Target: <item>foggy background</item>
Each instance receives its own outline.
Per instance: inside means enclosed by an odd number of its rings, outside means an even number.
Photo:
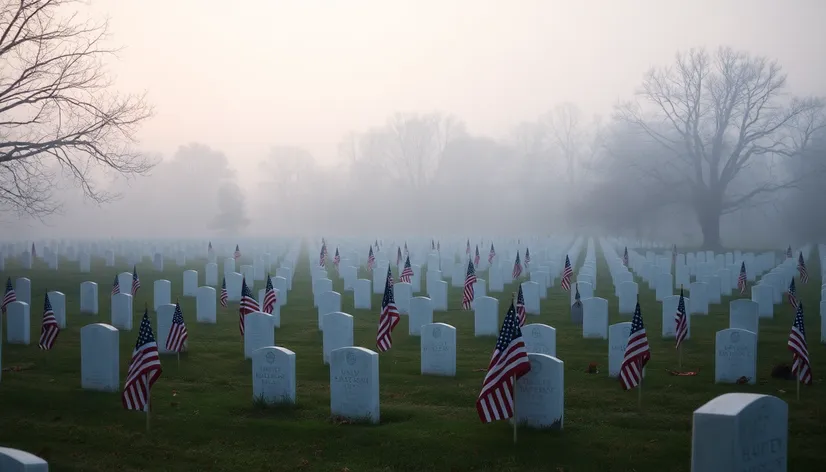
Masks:
[[[693,197],[683,186],[684,170],[631,121],[627,102],[643,103],[638,94],[650,69],[675,67],[675,54],[703,47],[713,60],[720,47],[777,61],[789,80],[778,92],[778,100],[826,95],[826,45],[822,31],[826,1],[800,0],[780,3],[767,0],[698,1],[687,3],[645,1],[601,2],[523,1],[509,4],[498,1],[246,1],[236,7],[212,1],[97,0],[80,14],[110,20],[111,42],[126,47],[106,64],[117,90],[145,92],[156,113],[139,131],[140,148],[159,163],[147,176],[127,179],[101,173],[94,178],[123,198],[101,207],[86,201],[70,179],[54,181],[63,209],[42,221],[4,213],[0,230],[5,238],[94,237],[153,237],[306,234],[517,235],[570,231],[651,238],[698,245],[703,238]],[[796,182],[744,201],[721,219],[723,244],[747,246],[812,241],[826,236],[821,175],[826,135],[813,131],[806,153],[789,156],[767,154],[756,158],[728,187],[733,196],[744,195],[757,186]]]

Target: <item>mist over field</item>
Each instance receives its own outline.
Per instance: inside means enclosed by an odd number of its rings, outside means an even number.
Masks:
[[[90,104],[106,103],[115,125],[85,107],[73,122],[59,120],[68,105],[45,95],[51,74],[23,86],[15,81],[36,56],[34,44],[21,48],[22,55],[2,55],[0,141],[0,228],[5,238],[118,237],[146,238],[293,235],[471,235],[510,236],[558,233],[625,236],[690,246],[767,247],[822,240],[826,232],[823,177],[826,166],[826,121],[821,97],[826,95],[826,45],[821,39],[822,1],[801,0],[782,5],[768,1],[699,1],[677,7],[661,2],[600,2],[598,7],[554,1],[519,2],[518,6],[494,1],[464,2],[251,2],[243,10],[185,0],[173,2],[104,0],[85,4],[59,1],[52,21],[108,22],[107,33],[85,63],[59,66],[75,73],[65,97],[90,97]],[[31,104],[14,99],[27,87],[45,94]],[[101,78],[92,87],[77,76]],[[52,147],[43,144],[58,135],[64,140]]]

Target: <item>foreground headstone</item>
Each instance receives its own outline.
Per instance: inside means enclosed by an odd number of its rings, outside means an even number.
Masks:
[[[528,353],[531,368],[529,372],[517,380],[515,388],[515,402],[516,420],[518,424],[539,429],[562,429],[564,414],[564,364],[561,360],[546,354]]]
[[[295,352],[282,347],[268,346],[255,350],[252,354],[252,367],[253,397],[254,401],[262,401],[268,404],[274,404],[285,403],[290,404],[295,403],[296,376],[295,365]]]
[[[749,384],[756,384],[757,335],[749,330],[734,328],[717,331],[715,339],[715,383],[736,383],[743,377],[747,378]]]
[[[30,307],[28,303],[21,301],[15,301],[7,305],[7,311],[5,316],[7,317],[7,340],[9,344],[17,344],[30,345]]]
[[[0,471],[7,472],[48,472],[48,463],[43,459],[28,452],[10,448],[0,447]]]
[[[113,326],[101,323],[96,323],[82,327],[80,331],[81,343],[81,385],[83,389],[110,392],[116,392],[119,388],[119,331]]]
[[[758,471],[763,472],[787,472],[788,424],[788,404],[777,397],[765,395],[744,393],[729,393],[716,397],[695,411],[693,417],[691,472],[699,472]]]
[[[522,329],[525,346],[528,353],[537,353],[544,354],[556,357],[556,329],[546,324],[535,323],[526,325]]]
[[[434,375],[455,377],[456,373],[456,328],[448,324],[442,323],[432,323],[421,326],[421,375]]]
[[[330,360],[330,380],[331,412],[333,416],[377,424],[380,420],[378,353],[361,347],[345,347],[331,351]]]

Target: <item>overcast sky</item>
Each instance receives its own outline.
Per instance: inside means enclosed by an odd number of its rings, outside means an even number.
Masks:
[[[321,0],[94,0],[91,14],[111,17],[112,41],[126,47],[110,68],[117,74],[116,84],[122,91],[147,91],[157,113],[140,134],[144,148],[169,155],[181,144],[197,141],[225,151],[245,182],[254,176],[256,161],[274,144],[298,145],[309,149],[321,163],[334,163],[337,143],[345,132],[379,125],[394,111],[442,111],[455,113],[466,121],[470,132],[504,138],[516,122],[530,120],[559,101],[574,101],[588,113],[609,113],[616,100],[630,97],[648,67],[669,63],[677,50],[698,46],[729,45],[779,59],[789,74],[792,91],[799,94],[826,94],[826,40],[823,35],[826,0],[694,0],[690,2],[642,0],[557,1],[553,0],[417,0],[413,1]]]

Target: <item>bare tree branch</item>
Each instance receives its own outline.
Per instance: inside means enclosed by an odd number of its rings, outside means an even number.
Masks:
[[[133,149],[137,128],[153,113],[141,95],[119,95],[112,91],[102,60],[118,51],[104,46],[108,24],[83,21],[75,15],[60,17],[75,0],[0,0],[0,186],[0,209],[42,217],[57,211],[60,207],[51,193],[58,168],[78,185],[88,198],[98,203],[109,201],[118,196],[98,189],[92,173],[96,170],[108,171],[127,176],[145,174],[155,163]]]

